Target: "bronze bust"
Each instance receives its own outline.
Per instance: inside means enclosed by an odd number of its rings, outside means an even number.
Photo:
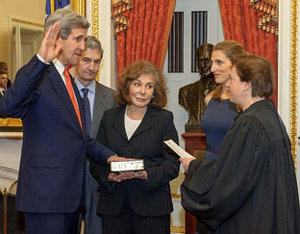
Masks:
[[[213,48],[213,44],[205,43],[200,46],[196,51],[197,66],[199,70],[200,80],[196,82],[180,88],[179,93],[179,104],[183,106],[187,110],[189,117],[188,121],[185,125],[185,132],[202,132],[201,123],[201,119],[204,113],[206,107],[205,102],[205,96],[213,90],[216,86],[213,75],[211,71],[211,56]]]

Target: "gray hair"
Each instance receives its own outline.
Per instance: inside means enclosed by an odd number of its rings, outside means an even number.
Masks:
[[[93,36],[89,36],[86,38],[85,45],[85,50],[89,48],[90,49],[97,50],[99,51],[101,55],[101,57],[100,59],[104,58],[103,57],[104,51],[102,47],[101,43],[98,39]]]
[[[71,33],[73,28],[81,28],[88,29],[90,25],[90,24],[86,18],[79,14],[71,10],[65,8],[63,9],[58,9],[53,13],[49,16],[45,23],[45,31],[48,31],[51,25],[52,25],[56,22],[60,22],[61,29],[60,30],[60,37],[66,40]]]

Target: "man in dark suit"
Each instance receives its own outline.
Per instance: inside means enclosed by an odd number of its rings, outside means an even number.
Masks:
[[[83,99],[86,91],[90,109],[88,117],[90,121],[91,126],[87,132],[92,138],[96,138],[102,117],[105,110],[115,107],[116,103],[114,97],[115,91],[97,82],[96,79],[103,56],[103,50],[100,41],[94,37],[88,36],[85,42],[85,48],[78,63],[75,68],[76,70],[76,76],[75,81]],[[84,222],[84,233],[89,234],[102,234],[102,222],[100,217],[96,214],[96,210],[98,195],[97,191],[98,183],[89,173],[89,161],[87,162],[86,185],[86,198],[85,209],[82,214],[82,219]]]
[[[105,164],[109,161],[117,158],[112,151],[93,140],[85,132],[86,125],[84,120],[83,105],[79,92],[68,72],[65,68],[70,65],[76,65],[84,48],[84,43],[89,25],[88,21],[80,15],[70,10],[61,9],[54,12],[47,20],[45,24],[45,35],[37,55],[32,58],[30,62],[19,70],[12,86],[7,91],[0,106],[0,112],[9,117],[21,117],[23,122],[23,141],[16,200],[16,209],[25,212],[25,223],[26,233],[35,234],[65,234],[77,232],[79,216],[79,210],[84,209],[85,199],[84,195],[86,162],[87,156],[100,163]]]
[[[7,89],[7,83],[8,81],[7,72],[3,71],[0,70],[0,97],[1,99],[4,95]]]
[[[8,82],[7,76],[7,72],[6,72],[2,70],[0,70],[0,102],[1,104],[1,99],[3,98],[7,88],[7,80]],[[0,118],[4,118],[5,117],[1,112],[0,110]]]
[[[8,65],[4,62],[0,61],[0,73],[2,72],[6,72],[4,73],[8,74]],[[6,90],[7,89],[11,86],[11,81],[8,77],[7,80]]]
[[[7,88],[7,72],[6,72],[2,70],[0,70],[0,102],[1,104],[1,99],[3,98]],[[0,110],[0,118],[4,118],[5,117],[1,112]]]

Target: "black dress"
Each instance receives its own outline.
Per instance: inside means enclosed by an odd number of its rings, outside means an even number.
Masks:
[[[200,221],[211,229],[211,233],[240,234],[295,234],[300,233],[300,218],[298,194],[294,165],[292,159],[289,139],[285,128],[271,100],[263,100],[255,103],[238,116],[234,124],[229,130],[224,138],[217,160],[195,160],[191,162],[187,176],[181,187],[182,203],[183,207],[190,212]]]

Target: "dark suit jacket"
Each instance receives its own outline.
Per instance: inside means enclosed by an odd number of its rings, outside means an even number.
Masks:
[[[0,94],[0,106],[2,101],[2,100],[4,96],[1,91]],[[0,118],[5,118],[5,117],[1,112],[0,110]]]
[[[104,114],[97,139],[105,145],[111,148],[119,155],[130,158],[144,159],[148,180],[134,179],[117,183],[112,183],[108,181],[109,168],[95,163],[91,163],[91,172],[100,184],[99,188],[100,190],[99,195],[97,212],[101,215],[118,215],[124,203],[125,199],[130,199],[130,203],[134,211],[138,214],[144,216],[156,216],[169,214],[173,210],[170,191],[169,182],[178,176],[179,166],[178,158],[168,148],[162,141],[172,139],[178,143],[178,137],[177,132],[173,123],[173,116],[171,112],[165,110],[148,107],[147,111],[141,123],[129,141],[125,131],[124,120],[125,106],[121,106],[107,111]]]
[[[82,131],[73,106],[68,94],[67,90],[59,74],[53,64],[49,65],[43,64],[35,55],[30,62],[18,71],[15,81],[6,94],[0,107],[4,114],[9,117],[21,117],[23,122],[23,142],[18,181],[16,204],[17,209],[25,212],[46,213],[64,213],[73,212],[77,210],[81,201],[86,155],[99,162],[106,164],[108,157],[114,153],[102,145],[98,144]],[[83,109],[80,95],[76,86],[73,81],[73,87],[81,113]]]

